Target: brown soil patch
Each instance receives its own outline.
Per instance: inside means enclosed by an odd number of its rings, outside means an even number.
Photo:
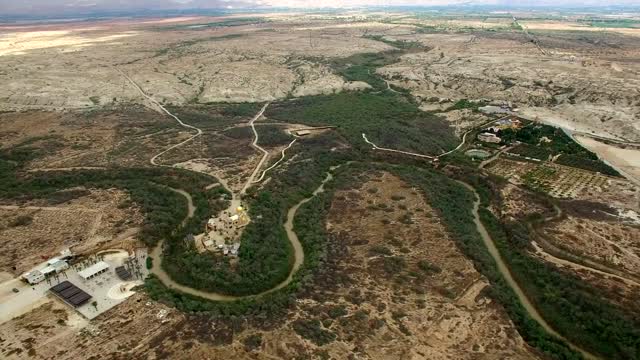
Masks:
[[[208,317],[187,315],[148,300],[144,294],[139,294],[93,321],[81,331],[67,332],[60,326],[50,328],[51,332],[62,333],[45,353],[40,336],[30,340],[34,357],[44,359],[77,357],[115,359],[126,358],[265,359],[336,358],[406,359],[411,358],[450,359],[502,358],[519,359],[537,358],[529,350],[502,309],[486,296],[487,282],[457,249],[437,217],[421,195],[397,178],[385,173],[364,175],[365,184],[354,188],[338,191],[331,207],[328,224],[330,245],[325,263],[316,278],[314,286],[302,294],[292,307],[288,316],[277,321],[254,319],[250,323],[242,319],[223,321]],[[13,320],[0,326],[0,332],[19,326],[23,328],[39,326],[44,320],[37,309],[26,315],[20,324]],[[16,348],[31,336],[24,331],[7,341],[7,349]]]
[[[16,275],[21,274],[38,264],[56,255],[63,249],[68,248],[77,253],[89,252],[111,247],[128,248],[134,241],[131,237],[137,232],[137,228],[142,222],[142,214],[138,207],[131,202],[127,194],[117,189],[101,190],[93,190],[75,189],[81,196],[59,204],[52,204],[40,201],[17,205],[0,205],[0,243],[4,244],[3,251],[0,255],[0,270],[12,272]]]
[[[618,268],[640,278],[640,226],[635,226],[615,221],[598,221],[590,219],[571,217],[555,223],[544,229],[557,246],[568,249],[572,253],[577,254],[591,258],[615,268]]]
[[[50,169],[89,166],[93,167],[118,166],[147,166],[152,156],[186,137],[188,133],[180,130],[173,119],[142,107],[127,107],[109,110],[57,113],[59,112],[20,112],[0,114],[1,125],[0,138],[4,148],[21,147],[36,149],[38,157],[28,164],[28,169]]]

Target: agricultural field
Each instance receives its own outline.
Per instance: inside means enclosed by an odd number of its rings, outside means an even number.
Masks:
[[[547,162],[543,163],[527,162],[501,158],[488,166],[487,170],[494,174],[505,178],[520,184],[524,184],[532,188],[540,190],[556,198],[576,198],[581,197],[588,193],[593,194],[606,192],[611,182],[616,180],[615,179],[596,173]]]

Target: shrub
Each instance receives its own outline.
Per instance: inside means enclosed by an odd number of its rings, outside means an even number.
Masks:
[[[244,347],[246,351],[250,352],[257,349],[261,347],[262,343],[262,338],[261,334],[254,334],[247,337],[243,340]]]
[[[302,337],[311,341],[316,345],[321,346],[333,342],[337,338],[336,334],[331,331],[323,329],[321,322],[317,319],[305,320],[299,319],[294,321],[292,326],[295,332]]]
[[[30,215],[21,215],[16,218],[10,223],[10,227],[15,227],[26,226],[31,224],[34,218]]]

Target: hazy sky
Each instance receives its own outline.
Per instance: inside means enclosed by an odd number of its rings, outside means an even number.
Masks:
[[[300,7],[304,8],[315,7],[344,7],[370,5],[433,5],[462,4],[513,5],[527,5],[531,6],[542,5],[611,5],[615,4],[628,5],[638,4],[638,0],[558,0],[405,0],[0,0],[0,16],[21,14],[26,15],[68,15],[101,11],[150,9],[154,10],[177,9],[210,8],[235,8],[255,6]]]

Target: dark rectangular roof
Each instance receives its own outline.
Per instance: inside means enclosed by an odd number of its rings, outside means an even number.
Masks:
[[[116,274],[123,280],[127,280],[131,278],[131,274],[129,270],[128,270],[123,266],[118,266],[120,267],[116,267],[115,270]]]
[[[67,303],[75,307],[77,307],[87,302],[92,297],[90,295],[75,285],[68,281],[63,281],[63,282],[50,288],[50,291]]]

